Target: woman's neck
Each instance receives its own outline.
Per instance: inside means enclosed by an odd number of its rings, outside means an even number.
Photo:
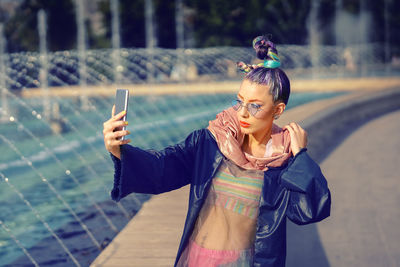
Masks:
[[[248,134],[245,136],[242,148],[243,151],[256,157],[263,157],[265,153],[266,145],[271,137],[271,127],[269,130],[263,133],[253,134]]]

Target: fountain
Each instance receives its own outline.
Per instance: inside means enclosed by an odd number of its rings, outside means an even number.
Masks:
[[[8,178],[4,176],[4,174],[0,172],[0,175],[2,178],[7,184],[20,198],[32,211],[35,215],[43,224],[46,228],[52,235],[53,236],[68,255],[69,257],[76,266],[81,266],[79,263],[62,241],[58,236],[51,228],[48,224],[42,217],[38,211],[32,206],[28,200],[26,200],[22,193],[19,191],[10,183]],[[34,265],[36,266],[38,265],[34,259],[33,259],[29,253],[25,253],[29,258]],[[7,228],[5,227],[3,223],[1,223],[3,227],[3,228],[7,230],[7,232],[12,232]],[[14,237],[16,242],[16,243],[20,244],[20,243],[17,238]],[[0,134],[0,138],[4,140],[2,136]],[[25,249],[24,252],[26,251]]]
[[[175,14],[176,12],[175,18],[176,38],[176,48],[179,49],[183,49],[184,47],[184,32],[183,9],[183,5],[182,0],[175,0]]]
[[[114,65],[113,64],[114,72],[114,82],[118,84],[121,83],[121,72],[123,71],[123,67],[121,64],[120,38],[120,34],[119,11],[119,0],[111,0],[110,3],[110,8],[112,16],[112,46],[113,50],[112,54],[112,58]]]
[[[347,72],[356,73],[359,71],[361,76],[366,76],[369,70],[368,67],[373,61],[383,61],[374,57],[372,54],[376,53],[375,48],[370,42],[370,38],[369,35],[372,24],[371,14],[369,9],[365,0],[360,0],[360,5],[358,14],[353,14],[343,9],[343,4],[342,0],[336,0],[336,8],[335,13],[334,28],[336,43],[337,48],[338,46],[338,57],[343,59],[345,67],[344,71]],[[352,28],[348,26],[352,24]]]
[[[145,11],[144,9],[145,17],[145,23],[146,45],[147,55],[146,63],[147,81],[151,83],[154,82],[155,75],[153,66],[154,58],[154,49],[157,45],[157,42],[155,36],[154,22],[153,9],[153,5],[152,0],[145,0]]]
[[[172,75],[174,80],[180,81],[185,80],[184,77],[185,68],[184,59],[184,26],[183,5],[182,0],[175,0],[175,20],[176,38],[176,42],[177,60],[174,71]]]
[[[6,92],[7,92],[6,83],[5,62],[5,40],[3,31],[3,25],[1,22],[0,27],[0,83],[1,103],[1,107],[6,113],[8,110],[8,106]],[[0,122],[3,122],[8,120],[8,118],[2,115],[0,115]]]
[[[48,71],[47,54],[47,43],[46,14],[44,10],[40,10],[38,13],[38,26],[39,38],[40,58],[40,62],[41,66],[39,74],[39,80],[41,85],[43,98],[43,114],[45,119],[50,120],[51,116],[50,111],[51,111],[49,95],[48,88],[48,79],[47,75]]]
[[[388,73],[390,72],[390,68],[391,64],[387,64],[391,62],[390,56],[391,52],[390,45],[390,39],[389,20],[389,1],[391,0],[384,0],[384,30],[385,34],[384,49],[385,54],[386,72]]]
[[[114,99],[115,83],[133,89],[129,114],[133,143],[142,147],[158,149],[180,141],[192,130],[203,127],[221,110],[229,106],[237,88],[240,75],[234,77],[221,62],[242,60],[248,62],[254,59],[251,48],[232,47],[228,48],[184,49],[182,0],[176,0],[177,49],[166,49],[156,48],[151,0],[146,1],[147,35],[147,47],[139,49],[121,48],[119,33],[118,0],[110,1],[112,13],[112,49],[87,50],[83,25],[83,0],[77,0],[78,47],[77,51],[48,52],[46,42],[46,15],[42,10],[38,15],[38,30],[40,38],[40,52],[5,53],[5,42],[0,24],[0,87],[1,92],[0,127],[0,244],[0,265],[29,265],[40,266],[43,262],[55,260],[55,264],[88,265],[99,252],[132,217],[150,196],[141,194],[133,194],[117,204],[109,200],[113,174],[113,167],[108,154],[104,149],[102,133],[102,123],[109,118]],[[194,65],[198,74],[193,81],[202,82],[229,81],[226,91],[215,94],[200,91],[209,87],[187,84],[184,89],[176,89],[176,82],[186,79],[184,75],[175,80],[173,75],[177,65]],[[304,58],[309,58],[309,46],[280,45],[279,50],[288,71],[304,70],[310,73],[313,68],[304,64]],[[317,94],[299,95],[293,94],[290,104],[332,96],[328,94]],[[317,43],[321,55],[331,53],[331,48]],[[331,62],[316,57],[315,62],[321,66],[330,66]],[[370,53],[372,58],[365,56],[366,63],[376,62],[376,53]],[[63,130],[54,130],[54,118],[62,124]],[[149,80],[158,93],[147,90]],[[369,50],[359,50],[362,57]],[[43,250],[52,252],[43,254]]]
[[[80,98],[81,102],[81,109],[88,111],[91,107],[89,104],[87,95],[84,91],[87,86],[87,76],[86,53],[86,35],[84,17],[84,5],[83,0],[75,0],[76,12],[76,21],[78,33],[77,34],[77,42],[78,60],[79,80],[79,84],[81,88],[81,94]]]
[[[5,225],[4,225],[2,221],[0,219],[0,224],[1,226],[8,234],[18,246],[24,253],[29,259],[31,262],[35,267],[39,267],[38,263],[34,260],[30,254],[26,249],[20,242],[12,233],[10,229]],[[0,176],[8,183],[8,178],[7,178],[2,174],[0,172]]]
[[[79,260],[77,260],[63,241],[48,223],[49,218],[42,216],[26,197],[27,192],[23,193],[10,183],[10,179],[6,177],[3,171],[8,172],[12,180],[19,180],[12,170],[18,166],[19,170],[28,166],[55,197],[64,207],[66,211],[83,230],[95,247],[100,250],[107,244],[103,241],[101,245],[96,239],[91,231],[75,210],[59,192],[50,180],[39,170],[42,161],[51,158],[61,170],[65,170],[65,175],[70,178],[104,220],[113,233],[117,233],[121,226],[113,223],[104,210],[91,195],[94,192],[88,192],[78,177],[72,167],[67,167],[64,161],[57,152],[57,148],[48,148],[51,144],[47,142],[43,142],[46,137],[46,133],[60,138],[62,143],[67,144],[72,142],[64,138],[66,131],[55,131],[52,123],[55,118],[61,118],[59,113],[54,111],[50,103],[59,110],[60,106],[65,112],[66,108],[85,121],[85,125],[89,126],[93,130],[98,131],[96,127],[79,112],[79,108],[66,104],[59,96],[49,96],[48,79],[52,80],[49,68],[46,44],[46,14],[41,10],[38,14],[38,28],[40,43],[40,55],[36,58],[30,58],[29,62],[38,62],[38,80],[26,78],[32,84],[40,84],[40,91],[42,106],[34,108],[27,102],[7,90],[7,69],[4,52],[5,39],[0,37],[0,51],[1,66],[0,70],[2,87],[1,91],[2,103],[0,114],[5,127],[7,127],[6,136],[0,134],[0,146],[3,152],[11,155],[7,148],[15,154],[20,160],[12,159],[13,155],[9,160],[3,158],[5,163],[0,164],[0,175],[7,184],[33,212],[38,220],[42,222],[46,229],[56,240],[75,265],[80,266]],[[76,125],[64,116],[62,122],[88,145],[93,154],[107,166],[107,170],[112,173],[110,161],[105,159],[106,154],[98,151],[88,137],[83,135]],[[15,236],[12,229],[6,225],[8,220],[0,219],[2,228],[35,266],[40,266],[34,257],[39,257],[28,252],[24,245],[27,241],[20,241],[21,237]],[[82,162],[86,163],[85,167],[95,178],[101,175],[91,165],[73,146],[70,150]],[[26,111],[45,127],[33,132],[29,129],[30,122],[23,118]],[[26,150],[26,144],[29,140],[41,150],[38,154],[32,154]],[[120,202],[116,206],[127,220],[132,216]],[[134,196],[130,200],[135,207],[140,207],[141,201]],[[20,137],[23,132],[24,138],[20,140],[9,135],[13,130]],[[100,180],[98,182],[105,190],[105,195],[109,195],[109,190]],[[27,67],[36,68],[34,64],[28,64]],[[87,60],[79,52],[80,59]],[[0,248],[7,243],[0,242]],[[2,263],[7,262],[7,258],[1,260]],[[13,123],[17,127],[10,127]],[[91,103],[87,97],[86,102]],[[2,25],[0,31],[2,37]],[[22,88],[22,92],[27,89]],[[27,153],[32,155],[27,157]],[[46,127],[50,130],[45,131]],[[101,135],[101,131],[97,136]]]
[[[307,27],[309,32],[310,54],[311,63],[312,69],[312,77],[316,79],[316,70],[320,65],[319,59],[320,57],[320,42],[321,42],[320,38],[318,18],[318,12],[320,5],[320,0],[313,0],[311,3],[311,8],[307,23]]]
[[[39,138],[17,120],[14,117],[12,121],[18,125],[18,129],[25,132],[30,138],[40,145],[40,147],[44,149],[44,152],[48,155],[52,157],[55,162],[60,168],[65,170],[65,172],[82,191],[90,201],[91,203],[102,216],[113,231],[117,232],[118,230],[101,208],[97,204],[93,198],[81,185],[79,181],[75,175],[70,170],[56,155],[51,149],[41,142]],[[104,158],[97,151],[93,151],[98,155],[100,159],[104,161]],[[126,216],[128,216],[126,210],[122,207],[120,207]],[[58,136],[64,141],[62,142],[68,142],[60,135]],[[75,153],[78,158],[80,153]],[[10,99],[16,96],[10,95]],[[107,188],[103,185],[103,186],[107,193]],[[96,172],[90,168],[89,171]],[[85,161],[82,157],[81,160]],[[33,161],[28,161],[31,163]],[[31,112],[34,113],[34,111]]]
[[[20,122],[16,117],[5,114],[10,118],[10,122],[16,124],[18,131],[26,133],[43,151],[38,154],[27,157],[23,155],[21,151],[17,146],[18,144],[10,140],[11,136],[7,138],[0,134],[0,136],[2,151],[8,155],[12,154],[6,151],[7,146],[22,160],[11,160],[7,167],[0,163],[0,169],[4,171],[12,171],[13,166],[20,168],[24,165],[30,167],[43,183],[45,183],[58,200],[62,202],[72,216],[87,233],[90,238],[98,249],[101,249],[102,247],[90,232],[85,224],[73,210],[73,209],[67,202],[58,192],[58,190],[51,183],[35,166],[36,165],[40,166],[44,156],[50,156],[60,168],[60,170],[65,170],[66,176],[71,178],[76,183],[77,187],[87,198],[106,221],[106,222],[114,232],[114,233],[118,231],[117,229],[105,213],[99,206],[91,195],[91,193],[88,193],[74,173],[73,167],[67,167],[57,151],[57,148],[50,149],[46,144],[43,137],[38,137],[34,134]],[[98,177],[99,175],[81,155],[73,149],[74,154],[83,162],[87,163],[87,169],[92,173],[92,177]],[[8,99],[16,101],[22,106],[29,109],[29,105],[9,92]],[[44,124],[47,122],[32,109],[27,112],[35,116],[37,120]],[[68,144],[68,141],[61,135],[57,135],[62,139],[62,143]],[[126,217],[130,219],[130,217],[122,206]],[[103,195],[108,195],[109,191],[104,187],[106,190]],[[20,145],[21,149],[23,149],[25,145]],[[7,127],[11,129],[15,127]],[[109,163],[107,167],[111,167]],[[112,169],[108,172],[112,173]],[[16,140],[20,141],[18,137]]]

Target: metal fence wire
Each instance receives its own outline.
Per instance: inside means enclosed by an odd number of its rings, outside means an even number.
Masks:
[[[182,81],[209,81],[234,79],[238,77],[236,66],[236,61],[257,62],[253,48],[233,47],[217,47],[215,48],[191,49],[183,49],[179,50],[158,48],[154,49],[134,48],[115,50],[110,49],[90,50],[79,53],[75,51],[62,51],[43,54],[32,52],[5,54],[1,55],[4,67],[2,76],[5,81],[6,88],[16,90],[26,88],[42,87],[44,81],[40,74],[42,69],[46,69],[48,86],[63,86],[83,84],[97,85],[117,83],[121,84],[160,83],[174,83]],[[323,46],[315,47],[295,45],[282,45],[278,46],[283,69],[295,76],[313,75],[319,77],[342,77],[348,75],[368,75],[384,69],[384,54],[379,43],[345,47],[335,46]]]

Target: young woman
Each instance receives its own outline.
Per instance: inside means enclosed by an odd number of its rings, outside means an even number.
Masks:
[[[330,215],[330,193],[325,179],[319,167],[307,154],[307,133],[295,122],[280,128],[272,122],[284,112],[290,93],[290,83],[284,72],[279,68],[280,64],[275,45],[263,36],[259,36],[253,42],[253,46],[263,63],[256,65],[247,65],[242,62],[238,63],[238,67],[247,73],[241,85],[232,107],[219,113],[215,120],[210,122],[208,128],[194,131],[183,142],[160,151],[144,150],[128,145],[131,140],[119,141],[118,137],[128,135],[127,131],[115,130],[124,125],[120,120],[124,113],[113,115],[111,119],[104,123],[104,140],[106,148],[112,155],[115,166],[114,187],[112,191],[112,198],[117,201],[133,192],[155,194],[166,192],[190,184],[189,208],[175,266],[206,267],[227,266],[285,266],[286,248],[286,217],[298,224],[306,224],[320,221]]]

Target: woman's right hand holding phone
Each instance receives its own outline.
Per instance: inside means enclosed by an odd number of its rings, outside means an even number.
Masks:
[[[129,139],[125,140],[120,140],[121,137],[130,134],[130,132],[126,130],[122,130],[122,127],[128,124],[126,121],[121,120],[124,115],[125,115],[125,111],[120,112],[119,114],[115,115],[115,106],[113,106],[112,111],[112,117],[107,121],[103,123],[103,129],[104,143],[107,150],[116,157],[121,159],[120,146],[128,143],[132,140]]]

